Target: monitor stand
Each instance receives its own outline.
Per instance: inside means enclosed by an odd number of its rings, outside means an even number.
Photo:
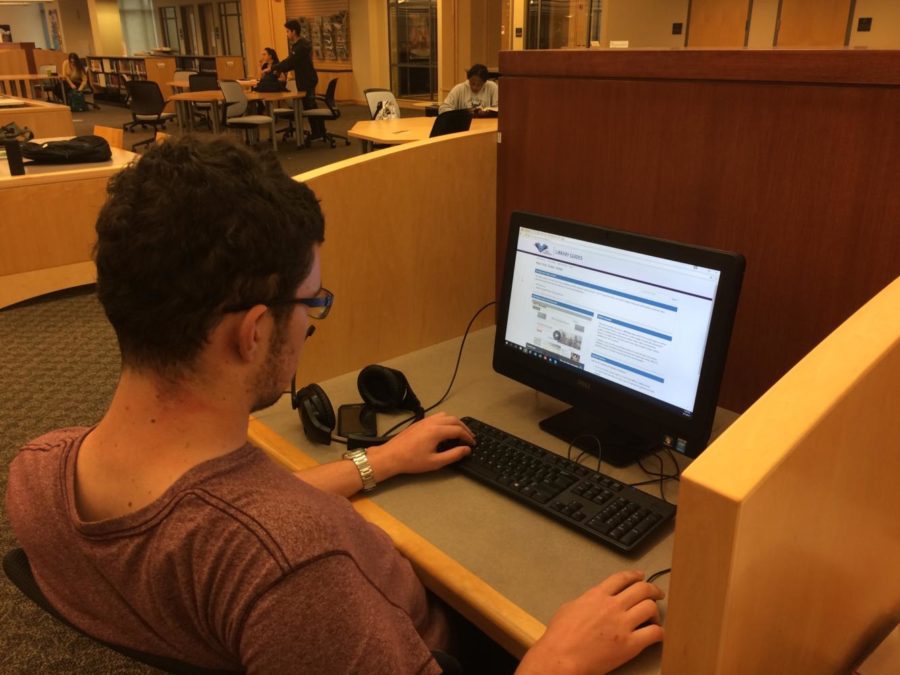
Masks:
[[[600,440],[602,448],[601,462],[607,462],[618,467],[628,466],[661,445],[652,438],[639,435],[595,414],[588,414],[574,407],[540,421],[538,425],[541,429],[590,454],[597,456],[598,452],[597,444],[591,436]]]

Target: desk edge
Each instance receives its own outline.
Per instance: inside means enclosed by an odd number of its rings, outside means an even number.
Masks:
[[[409,560],[421,581],[432,591],[515,657],[521,659],[530,646],[543,634],[546,626],[509,600],[477,576],[370,500],[359,495],[351,500],[354,507],[363,518],[383,529],[390,537],[399,551]],[[249,424],[249,439],[284,467],[294,471],[314,466],[318,463],[261,422],[251,416]]]

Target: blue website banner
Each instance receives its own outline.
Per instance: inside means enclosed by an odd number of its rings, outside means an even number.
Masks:
[[[600,286],[576,279],[538,269],[535,271],[537,275],[545,276],[581,286],[604,292],[638,302],[670,311],[677,312],[677,307],[659,302],[606,287]]]

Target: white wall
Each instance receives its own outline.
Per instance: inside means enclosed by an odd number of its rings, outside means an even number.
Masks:
[[[388,54],[387,2],[380,0],[349,0],[351,54],[354,83],[354,99],[364,100],[363,90],[367,88],[390,88],[390,68]]]
[[[684,31],[679,35],[672,35],[672,23],[681,23],[686,26],[688,11],[688,0],[609,0],[603,4],[602,21],[608,24],[605,30],[606,42],[602,45],[607,47],[610,41],[628,41],[630,48],[670,48],[683,47],[685,39]]]
[[[34,3],[27,5],[0,5],[0,23],[10,25],[14,42],[33,42],[35,47],[44,49],[48,48],[44,30],[44,24],[40,9],[40,3]]]

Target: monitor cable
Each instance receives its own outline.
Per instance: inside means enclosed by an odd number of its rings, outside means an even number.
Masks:
[[[629,484],[631,487],[635,487],[657,483],[659,483],[660,496],[662,500],[668,502],[665,493],[665,481],[670,480],[680,480],[681,469],[675,457],[667,446],[663,446],[652,455],[659,463],[659,470],[655,471],[647,468],[644,464],[642,459],[637,461],[639,467],[648,475],[653,476],[651,480],[642,481]],[[665,463],[662,456],[658,453],[665,451],[668,455],[675,467],[674,472],[670,473],[665,471]]]
[[[428,413],[442,403],[448,397],[457,376],[464,347],[469,333],[473,324],[480,314],[486,309],[496,304],[496,301],[491,301],[479,308],[474,314],[468,323],[461,342],[452,376],[446,390],[440,398],[433,404],[425,409],[423,413]],[[415,415],[402,420],[386,431],[383,435],[388,436],[409,423],[415,421]]]

